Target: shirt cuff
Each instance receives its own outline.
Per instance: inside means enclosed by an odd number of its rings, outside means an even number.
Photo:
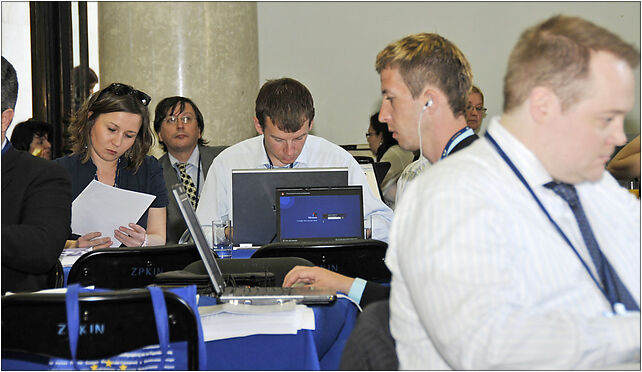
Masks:
[[[359,304],[365,288],[367,282],[364,280],[360,278],[355,278],[348,294],[348,298],[349,297]]]

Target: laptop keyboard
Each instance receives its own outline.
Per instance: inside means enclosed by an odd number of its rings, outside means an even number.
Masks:
[[[233,289],[233,295],[240,296],[252,296],[275,295],[290,295],[292,292],[292,288],[274,287],[238,287]]]

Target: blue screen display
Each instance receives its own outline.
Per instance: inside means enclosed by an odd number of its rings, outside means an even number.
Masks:
[[[300,196],[280,196],[280,240],[319,238],[330,238],[359,237],[363,236],[361,214],[361,195],[302,195]]]

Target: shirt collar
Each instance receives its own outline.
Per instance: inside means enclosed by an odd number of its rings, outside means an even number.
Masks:
[[[498,117],[493,117],[489,126],[488,131],[506,154],[519,170],[531,186],[531,187],[540,186],[553,180],[551,176],[534,153],[508,131],[501,123]]]
[[[199,146],[197,145],[192,152],[187,162],[187,164],[196,167],[194,168],[198,168],[199,157],[200,153],[199,150]],[[168,152],[167,154],[171,164],[176,168],[178,163],[182,163],[180,161],[173,156]]]
[[[6,151],[8,151],[11,146],[11,144],[7,137],[5,137],[5,139],[2,144],[2,149],[1,151],[3,155]]]

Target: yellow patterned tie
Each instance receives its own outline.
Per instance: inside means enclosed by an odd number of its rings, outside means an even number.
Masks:
[[[189,197],[191,203],[194,209],[196,209],[198,202],[198,197],[196,193],[196,187],[193,182],[191,177],[186,171],[187,163],[177,163],[180,175],[180,178],[184,186]]]

